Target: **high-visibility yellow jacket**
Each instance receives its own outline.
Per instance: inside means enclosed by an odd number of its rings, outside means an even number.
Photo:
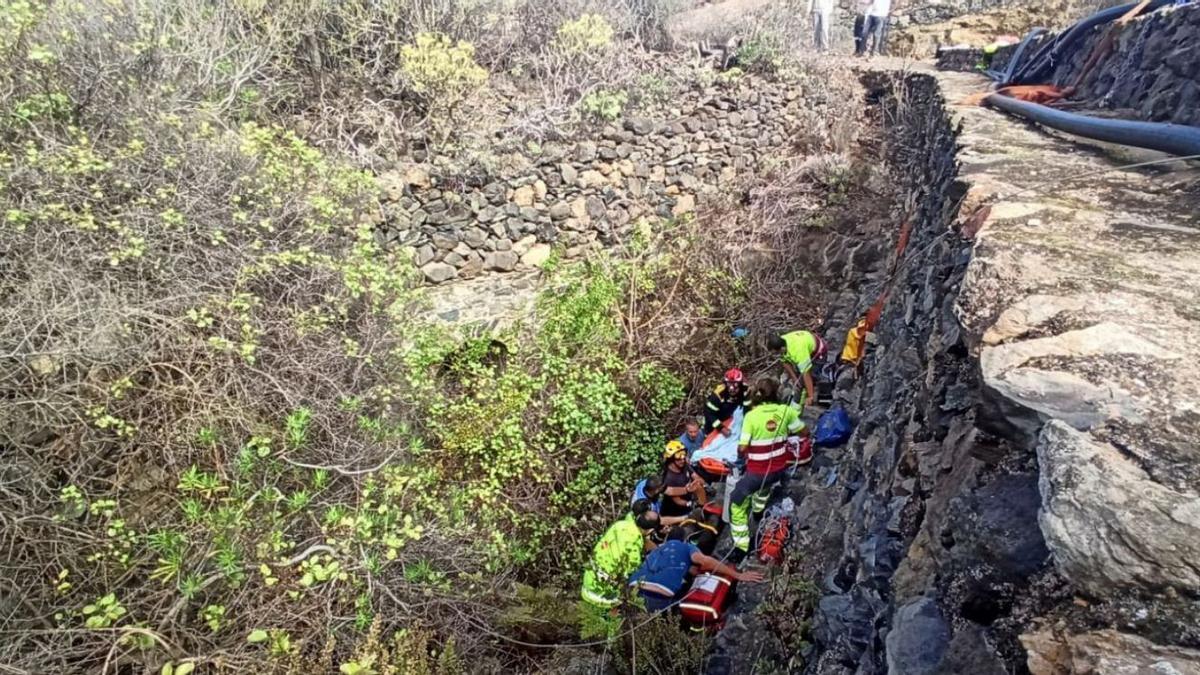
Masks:
[[[798,435],[805,425],[794,407],[780,403],[762,403],[751,409],[744,417],[738,446],[748,446],[746,457],[746,470],[748,474],[764,475],[786,468],[789,462],[795,459],[795,454],[788,446],[787,437]]]
[[[581,594],[584,601],[603,607],[617,606],[621,599],[620,594],[629,577],[641,564],[645,544],[643,535],[631,513],[610,526],[595,546],[592,560],[584,573]]]
[[[812,358],[817,348],[817,340],[813,333],[806,331],[795,331],[781,336],[785,344],[785,352],[782,358],[784,362],[794,365],[798,373],[802,374],[812,370]]]

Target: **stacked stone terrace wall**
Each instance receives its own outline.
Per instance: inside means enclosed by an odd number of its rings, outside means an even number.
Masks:
[[[1119,28],[1113,48],[1081,85],[1076,99],[1089,101],[1099,107],[1121,112],[1125,116],[1150,121],[1175,123],[1200,126],[1200,4],[1194,3],[1162,9]],[[1095,46],[1103,37],[1107,28],[1101,27],[1093,32],[1071,58],[1056,69],[1053,82],[1062,87],[1074,83]]]
[[[740,177],[763,170],[787,151],[807,118],[799,87],[745,76],[731,83],[695,86],[665,106],[581,133],[577,139],[521,146],[497,153],[502,168],[491,175],[447,174],[426,163],[403,166],[379,176],[389,199],[377,236],[387,246],[410,248],[427,281],[436,283],[472,278],[486,272],[505,272],[537,266],[558,246],[567,257],[577,257],[592,249],[615,245],[624,240],[641,218],[671,218],[695,211],[698,200],[733,187]]]

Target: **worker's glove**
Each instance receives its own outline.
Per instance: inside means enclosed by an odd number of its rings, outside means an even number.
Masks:
[[[732,465],[736,470],[740,472],[744,472],[746,467],[747,460],[744,458],[740,458]]]

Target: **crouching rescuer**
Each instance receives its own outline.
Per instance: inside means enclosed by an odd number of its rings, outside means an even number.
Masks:
[[[627,580],[640,565],[647,545],[646,537],[660,528],[659,514],[651,508],[651,501],[639,498],[626,516],[609,527],[595,546],[592,558],[584,572],[581,593],[583,602],[581,616],[581,635],[585,638],[614,636],[620,629],[620,616],[618,611]]]
[[[694,576],[702,571],[715,573],[727,579],[748,582],[758,582],[764,579],[763,573],[753,571],[740,572],[734,567],[703,553],[696,544],[686,541],[688,531],[682,527],[676,527],[671,530],[667,542],[653,550],[631,578],[630,587],[638,590],[647,610],[651,612],[667,611],[682,599],[688,578]]]
[[[786,480],[790,465],[808,463],[812,457],[811,448],[800,442],[807,432],[797,410],[779,401],[779,385],[775,380],[764,378],[757,382],[751,394],[754,406],[744,417],[738,450],[739,460],[746,461],[745,474],[738,481],[730,498],[730,529],[735,551],[732,555],[739,562],[749,550],[750,536],[749,522],[751,510],[757,515],[765,509],[772,488],[778,483]]]

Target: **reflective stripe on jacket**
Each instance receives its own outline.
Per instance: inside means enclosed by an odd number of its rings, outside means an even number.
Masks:
[[[592,560],[584,574],[581,594],[584,600],[600,606],[613,606],[620,602],[621,589],[629,575],[641,564],[644,545],[644,538],[631,513],[611,525],[595,546]]]
[[[787,438],[796,435],[805,427],[796,410],[792,407],[781,403],[764,403],[756,406],[745,415],[739,445],[748,446],[746,457],[747,462],[746,469],[748,474],[764,475],[786,468],[789,462],[795,459],[795,453],[788,447]]]

